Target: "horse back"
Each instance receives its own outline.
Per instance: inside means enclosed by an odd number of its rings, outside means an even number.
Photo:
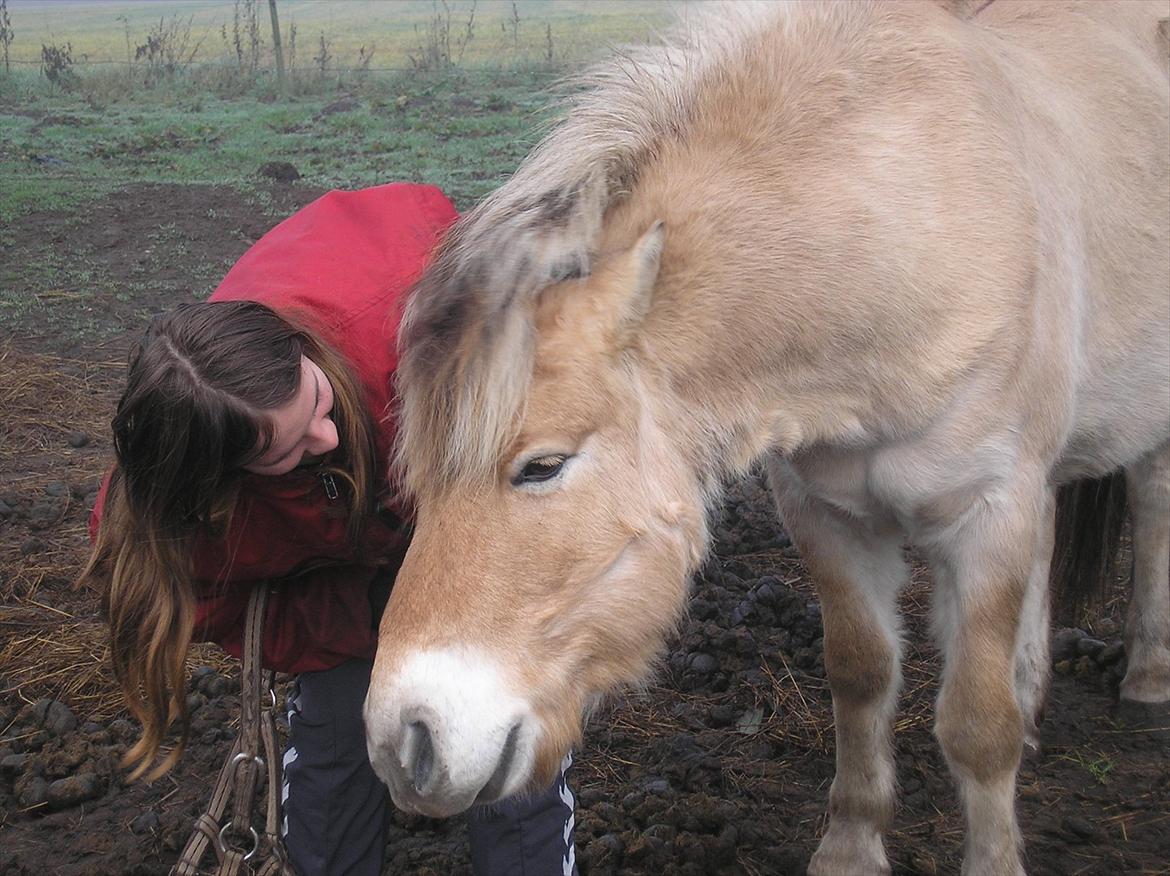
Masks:
[[[608,214],[601,249],[625,247],[656,219],[665,219],[669,239],[645,339],[656,360],[683,374],[700,360],[706,373],[757,386],[763,374],[807,443],[923,433],[962,405],[965,419],[1013,435],[1025,432],[1035,458],[1088,475],[1109,471],[1165,438],[1170,370],[1170,229],[1167,155],[1170,91],[1158,22],[1170,12],[1170,3],[997,2],[965,21],[945,8],[906,4],[796,4],[781,11],[719,75],[697,85],[683,135],[662,144],[640,171],[631,196]],[[707,331],[681,355],[674,341],[681,326],[721,326]],[[732,339],[737,347],[762,352],[729,363],[723,353]],[[815,367],[827,350],[849,351],[829,368]]]
[[[1053,336],[1065,335],[1060,355],[1051,356],[1051,366],[1065,369],[1069,398],[1065,437],[1055,469],[1057,481],[1101,475],[1131,461],[1170,439],[1170,83],[1167,66],[1170,49],[1159,23],[1170,17],[1170,2],[1125,3],[996,3],[987,9],[984,26],[1002,33],[1013,47],[1002,51],[1001,62],[1014,67],[1024,141],[1043,246],[1038,256],[1037,291],[1041,319],[1033,345],[1047,349]]]

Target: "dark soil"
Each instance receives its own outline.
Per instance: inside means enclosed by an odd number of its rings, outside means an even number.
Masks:
[[[265,182],[246,195],[222,186],[134,185],[72,212],[48,211],[24,216],[4,230],[6,251],[0,267],[0,282],[28,299],[29,306],[4,325],[4,338],[26,350],[91,360],[108,350],[121,354],[129,339],[141,333],[149,317],[182,302],[205,298],[231,266],[257,239],[281,219],[324,193],[320,188]]]
[[[86,660],[52,656],[69,651],[69,636],[98,628],[96,596],[68,588],[84,556],[87,508],[109,454],[108,421],[120,380],[117,362],[145,316],[195,294],[189,279],[207,285],[280,217],[319,193],[292,185],[279,190],[275,207],[218,187],[136,187],[117,194],[82,217],[46,213],[22,219],[13,230],[20,259],[47,247],[79,255],[111,291],[90,304],[101,331],[97,342],[80,341],[66,320],[5,326],[7,346],[0,346],[1,383],[37,368],[65,395],[34,416],[5,411],[0,428],[0,595],[0,647],[37,637],[53,644],[39,666],[0,663],[0,874],[162,874],[172,865],[229,747],[239,696],[231,662],[204,649],[191,687],[192,741],[178,769],[152,785],[125,785],[117,764],[137,730],[115,707],[111,683],[100,673],[100,652]],[[822,829],[833,764],[832,708],[823,668],[820,614],[805,572],[778,525],[762,482],[751,477],[733,488],[716,531],[716,550],[695,585],[690,614],[649,690],[615,700],[592,719],[575,771],[578,860],[584,874],[802,874]],[[1165,733],[1140,730],[1115,712],[1115,690],[1123,665],[1116,598],[1091,630],[1059,632],[1054,657],[1057,665],[1040,754],[1021,770],[1018,810],[1031,874],[1170,874],[1170,764]],[[930,730],[938,660],[924,633],[928,585],[922,575],[902,600],[910,630],[897,741],[901,805],[887,844],[896,873],[958,873],[963,827],[952,784]],[[463,825],[395,815],[386,873],[447,875],[469,873]],[[58,664],[71,676],[92,672],[105,694],[67,695]],[[152,247],[161,272],[137,262]],[[158,240],[159,226],[174,226],[169,238]]]

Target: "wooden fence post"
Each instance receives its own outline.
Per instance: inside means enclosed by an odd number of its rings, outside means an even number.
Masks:
[[[283,52],[276,4],[276,0],[268,0],[271,22],[273,40],[279,88],[282,94],[287,93],[286,73],[284,63]]]

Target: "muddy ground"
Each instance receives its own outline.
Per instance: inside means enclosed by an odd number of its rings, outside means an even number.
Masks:
[[[117,765],[136,728],[119,710],[104,665],[96,595],[68,587],[84,556],[87,509],[110,452],[107,428],[129,342],[148,314],[207,290],[225,267],[280,216],[318,194],[309,188],[274,186],[262,200],[214,187],[133,187],[72,216],[47,212],[23,218],[9,231],[8,282],[22,283],[19,267],[58,254],[89,266],[80,280],[64,266],[61,289],[29,291],[39,308],[5,326],[0,345],[0,465],[0,653],[0,874],[164,874],[174,860],[230,743],[238,689],[231,662],[207,646],[192,656],[192,742],[178,770],[149,786],[124,784]],[[582,874],[802,874],[821,831],[833,764],[831,701],[824,678],[820,617],[806,574],[777,523],[760,479],[734,484],[718,525],[715,550],[695,586],[688,617],[648,690],[616,699],[593,718],[572,779],[578,795],[577,855]],[[1022,770],[1018,806],[1030,873],[1057,875],[1170,873],[1170,768],[1165,734],[1136,725],[1115,711],[1116,684],[1125,663],[1117,626],[1123,605],[1121,589],[1087,630],[1058,633],[1055,676],[1041,753]],[[896,873],[958,873],[962,828],[952,784],[930,732],[937,659],[923,632],[929,586],[922,575],[902,600],[910,631],[896,741],[901,802],[887,845]],[[450,875],[469,872],[462,825],[396,815],[386,873]]]

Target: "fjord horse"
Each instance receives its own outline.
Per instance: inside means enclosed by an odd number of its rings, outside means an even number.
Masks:
[[[664,44],[631,51],[589,75],[567,115],[506,183],[456,225],[411,296],[400,335],[398,471],[417,508],[415,534],[385,614],[366,714],[370,759],[400,807],[441,817],[545,783],[581,733],[583,716],[607,690],[642,679],[686,606],[688,578],[709,548],[706,516],[727,480],[766,460],[779,511],[818,586],[838,740],[828,828],[808,869],[816,874],[889,872],[882,836],[896,801],[891,728],[901,673],[897,592],[909,579],[902,544],[910,540],[933,567],[933,629],[945,659],[934,729],[959,790],[967,822],[964,873],[1022,873],[1013,793],[1023,745],[1034,738],[1048,676],[1048,589],[1058,487],[1123,470],[1130,489],[1135,566],[1122,697],[1152,703],[1170,701],[1170,140],[1165,3],[991,2],[964,19],[961,3],[866,2],[702,4]]]

